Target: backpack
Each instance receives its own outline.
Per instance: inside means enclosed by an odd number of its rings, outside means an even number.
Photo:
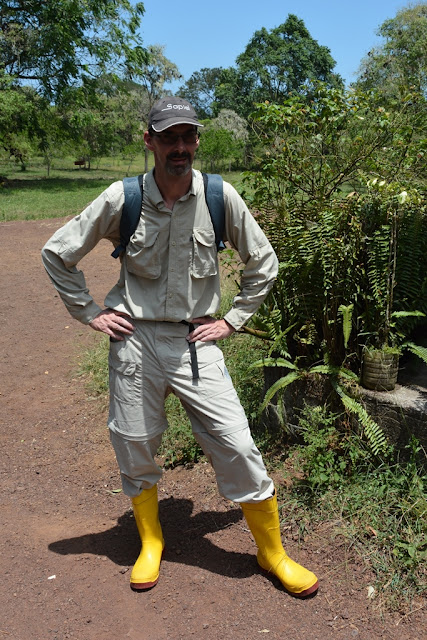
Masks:
[[[128,177],[123,179],[125,199],[120,222],[120,243],[114,250],[111,255],[116,259],[125,249],[137,226],[140,217],[143,197],[143,174],[133,177]],[[203,173],[205,197],[206,203],[208,207],[214,229],[216,245],[218,252],[225,248],[222,238],[223,238],[225,223],[225,210],[223,192],[223,181],[221,176],[217,174],[209,174]]]

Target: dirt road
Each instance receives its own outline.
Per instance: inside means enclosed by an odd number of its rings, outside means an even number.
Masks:
[[[82,382],[75,374],[79,353],[98,336],[69,317],[42,268],[39,249],[62,221],[50,220],[0,224],[1,295],[0,412],[1,479],[0,594],[0,640],[187,640],[194,637],[210,640],[290,639],[295,640],[377,640],[420,640],[426,636],[426,621],[421,610],[405,617],[396,613],[382,619],[366,592],[373,576],[346,549],[343,539],[332,539],[327,522],[300,544],[283,525],[286,546],[291,555],[317,572],[321,585],[318,596],[306,602],[293,599],[257,570],[254,545],[238,507],[218,497],[213,471],[207,464],[167,472],[159,486],[161,518],[167,543],[159,582],[152,591],[137,594],[129,589],[130,569],[139,552],[138,536],[127,497],[115,491],[121,487],[105,424],[107,419],[97,403],[87,398]],[[109,257],[110,247],[103,243],[82,263],[92,292],[99,303],[117,277],[117,263]]]

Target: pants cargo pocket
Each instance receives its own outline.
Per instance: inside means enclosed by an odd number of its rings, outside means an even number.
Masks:
[[[141,366],[134,362],[127,360],[123,360],[116,354],[110,352],[109,357],[109,379],[110,397],[115,398],[122,403],[136,405],[140,405],[142,400],[141,395]]]
[[[225,364],[222,350],[213,343],[202,343],[196,342],[196,348],[198,356],[199,372],[200,379],[199,384],[201,396],[207,399],[224,394],[235,393],[234,386]]]

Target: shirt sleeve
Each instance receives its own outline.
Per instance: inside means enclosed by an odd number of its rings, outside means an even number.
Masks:
[[[110,239],[114,245],[118,245],[120,238],[120,219],[124,200],[123,185],[121,180],[111,185],[80,214],[61,227],[48,241],[42,249],[42,261],[47,272],[70,314],[76,319],[88,325],[101,310],[92,298],[86,285],[84,274],[76,266],[81,259],[94,248],[99,241],[104,238]]]
[[[271,244],[239,195],[229,183],[224,182],[224,191],[226,222],[225,227],[226,239],[233,248],[237,250],[241,259],[245,266],[242,274],[239,293],[234,298],[232,307],[223,318],[238,331],[256,311],[267,295],[273,285],[278,273],[278,260]]]

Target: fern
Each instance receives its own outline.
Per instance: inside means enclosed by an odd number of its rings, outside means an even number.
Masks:
[[[415,307],[427,313],[427,302],[425,294],[427,283],[426,257],[427,253],[427,219],[424,207],[415,204],[411,204],[402,208],[398,248],[396,275],[397,284],[395,294],[396,308],[406,309],[410,306]]]
[[[335,380],[331,379],[331,382],[334,388],[340,397],[343,404],[346,409],[357,416],[363,428],[364,433],[369,444],[371,450],[374,455],[386,454],[389,447],[387,440],[382,429],[373,419],[362,405],[353,398],[349,396]]]
[[[386,303],[387,295],[387,279],[389,259],[389,250],[391,229],[390,225],[382,225],[381,228],[375,231],[371,239],[367,241],[368,261],[368,276],[370,285],[376,302],[380,308],[384,308]]]
[[[324,365],[320,365],[314,366],[309,369],[309,374],[317,373],[324,374],[336,379],[343,378],[354,382],[358,381],[358,376],[353,372],[341,366],[340,367],[329,364]]]
[[[416,345],[410,342],[408,342],[403,345],[406,348],[421,359],[427,364],[427,348],[419,345]]]

